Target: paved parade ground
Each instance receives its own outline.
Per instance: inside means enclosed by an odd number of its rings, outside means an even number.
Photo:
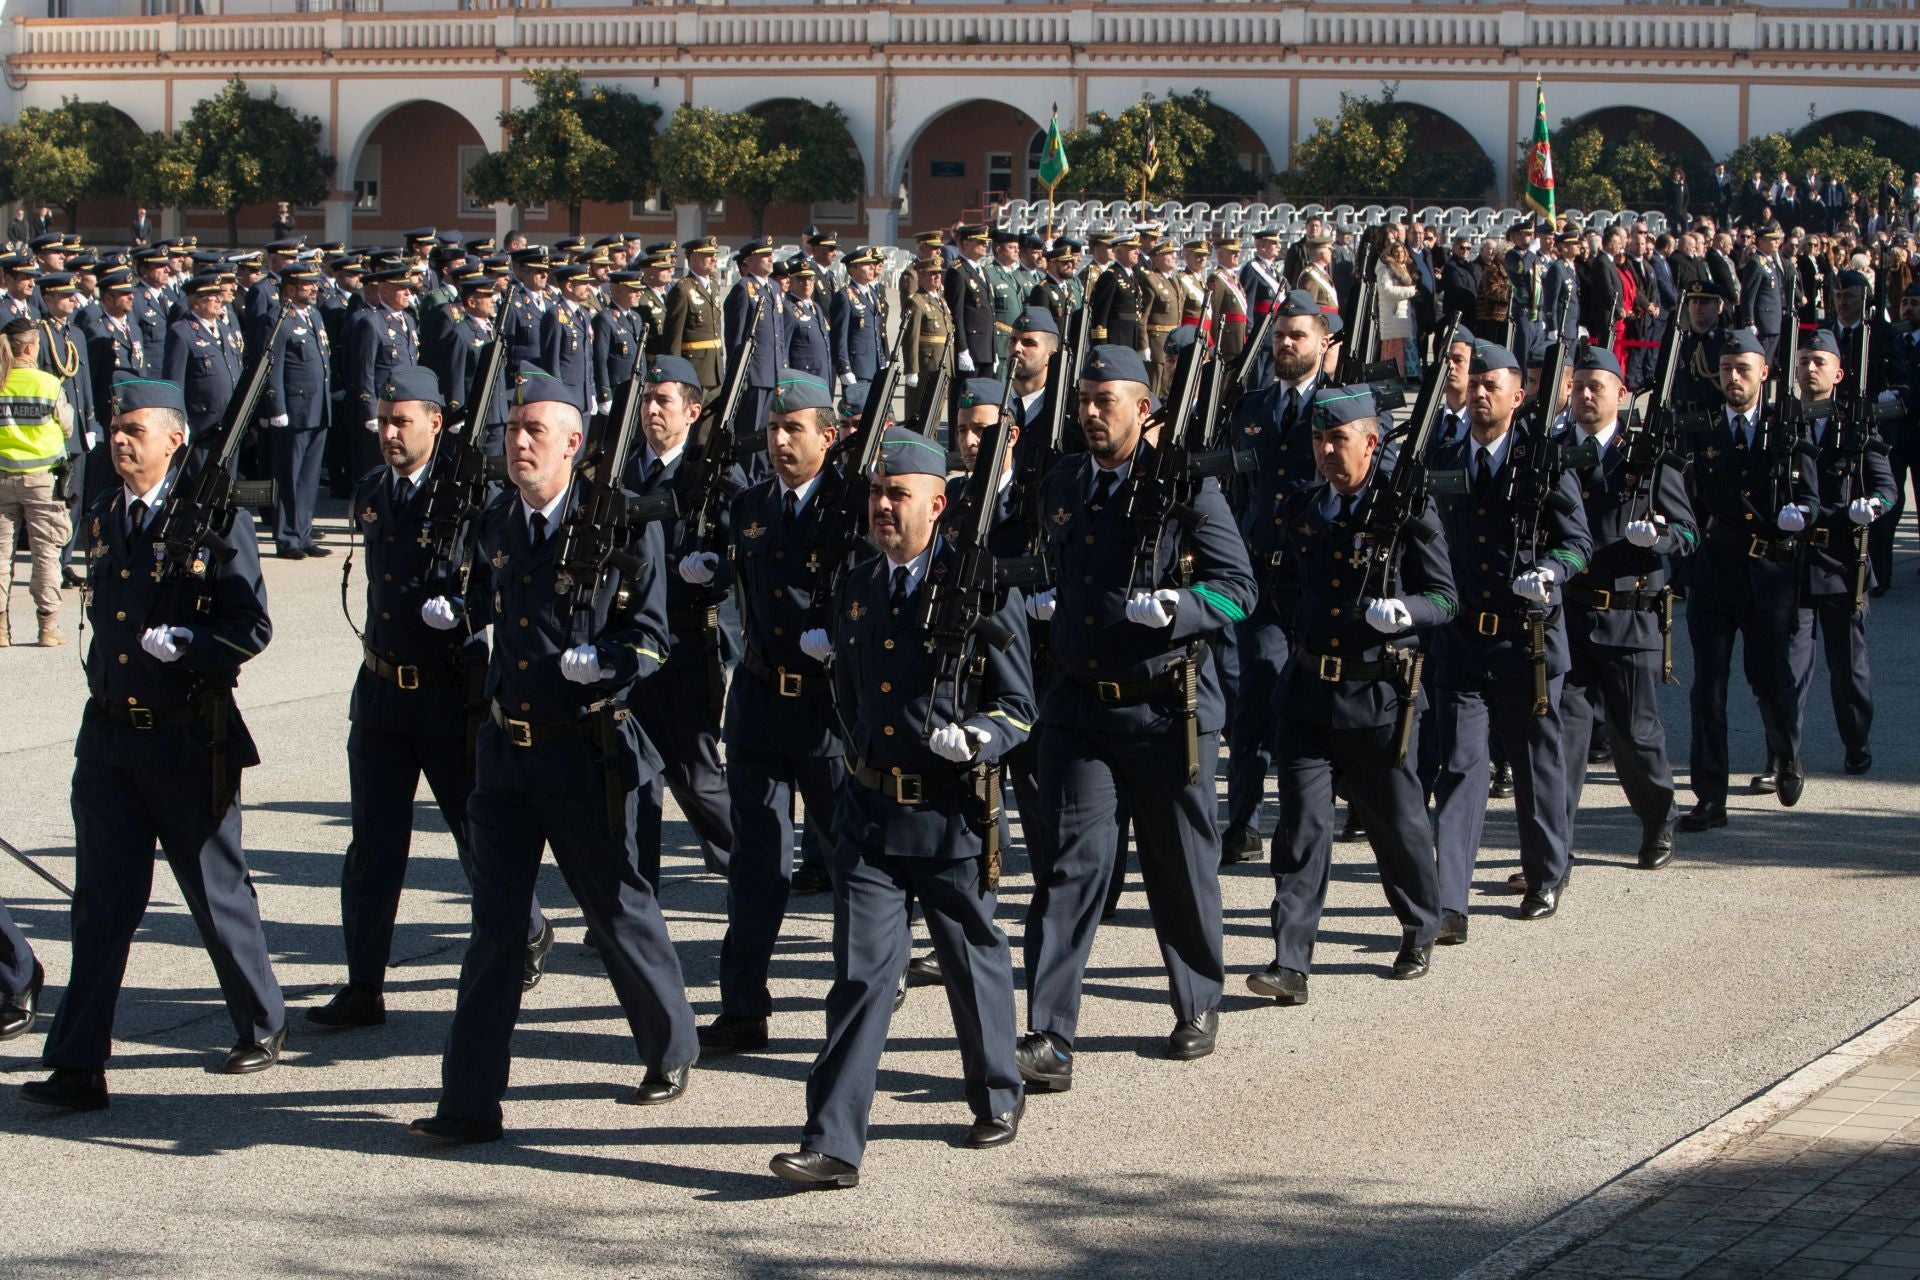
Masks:
[[[1229,986],[1215,1056],[1180,1065],[1160,1056],[1172,1019],[1138,881],[1094,950],[1072,1092],[1033,1098],[1014,1146],[975,1153],[957,1145],[967,1121],[950,1019],[938,990],[918,988],[896,1020],[858,1190],[796,1194],[766,1172],[769,1155],[796,1147],[831,964],[826,896],[798,899],[776,959],[772,1050],[700,1064],[686,1100],[658,1110],[618,1105],[642,1074],[604,976],[581,945],[581,920],[550,862],[539,887],[561,933],[550,970],[523,1012],[503,1144],[433,1152],[404,1123],[433,1111],[467,916],[453,844],[425,803],[382,1027],[326,1034],[298,1017],[344,980],[337,887],[347,832],[346,709],[359,649],[340,612],[339,559],[265,563],[275,639],[244,671],[238,697],[265,761],[245,782],[245,832],[272,952],[294,1018],[287,1059],[261,1076],[214,1075],[232,1034],[208,961],[164,868],[121,996],[110,1111],[57,1117],[18,1101],[15,1086],[36,1075],[45,1026],[0,1048],[4,1276],[927,1276],[1434,1277],[1462,1272],[1621,1174],[1726,1114],[1920,996],[1914,869],[1920,866],[1920,674],[1913,659],[1920,600],[1912,540],[1903,538],[1896,588],[1870,620],[1878,712],[1872,775],[1845,779],[1821,669],[1808,716],[1806,797],[1796,810],[1736,793],[1727,829],[1681,839],[1674,865],[1650,874],[1634,867],[1639,832],[1609,776],[1590,783],[1576,841],[1580,885],[1552,920],[1521,924],[1503,882],[1517,864],[1512,803],[1493,806],[1469,946],[1439,949],[1426,981],[1384,981],[1399,939],[1364,845],[1340,845],[1310,1005],[1281,1010],[1247,993],[1240,978],[1271,960],[1265,863],[1225,873]],[[71,880],[71,742],[84,695],[77,648],[0,653],[8,706],[0,834]],[[701,1020],[712,1017],[725,899],[671,808],[663,901]],[[0,862],[0,890],[47,966],[46,1008],[55,1008],[69,968],[66,903],[12,862]],[[1735,676],[1735,787],[1762,764],[1758,718]],[[1015,851],[1000,920],[1017,944],[1031,884]],[[1686,766],[1685,687],[1663,695],[1676,770]],[[336,549],[345,538],[336,503],[326,522]]]

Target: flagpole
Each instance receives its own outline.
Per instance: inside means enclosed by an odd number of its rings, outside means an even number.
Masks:
[[[1057,183],[1047,185],[1048,199],[1047,226],[1047,238],[1050,243],[1053,238],[1055,194]]]

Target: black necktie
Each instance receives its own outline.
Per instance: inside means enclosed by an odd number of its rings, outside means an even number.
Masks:
[[[136,499],[128,507],[129,535],[137,537],[143,530],[144,522],[149,509],[147,504],[143,500]]]
[[[664,469],[664,462],[656,456],[650,463],[647,469],[644,483],[650,488],[657,483]]]
[[[1477,464],[1474,485],[1474,495],[1477,500],[1484,499],[1491,487],[1493,476],[1493,470],[1490,447],[1482,446],[1477,451]]]
[[[1115,471],[1102,469],[1097,479],[1095,489],[1089,504],[1089,512],[1096,514],[1100,513],[1111,497],[1117,484],[1117,475]]]
[[[548,526],[548,517],[542,512],[535,511],[532,515],[530,521],[530,544],[532,549],[537,550],[542,547],[547,538]]]
[[[1283,428],[1291,424],[1298,407],[1298,393],[1296,389],[1289,385],[1283,391],[1279,423]]]
[[[897,613],[907,600],[909,571],[906,566],[897,566],[893,571],[893,578],[890,599],[890,607]]]
[[[783,503],[783,513],[786,526],[791,527],[796,523],[798,508],[797,498],[794,491],[789,490],[784,494]]]
[[[1734,444],[1736,449],[1743,451],[1748,448],[1748,440],[1749,420],[1745,414],[1736,415],[1733,422]]]
[[[1335,523],[1344,526],[1351,523],[1357,495],[1341,495],[1339,499],[1339,509],[1335,519]]]
[[[396,508],[404,508],[412,497],[415,487],[414,483],[410,478],[402,477],[397,481],[395,502]]]

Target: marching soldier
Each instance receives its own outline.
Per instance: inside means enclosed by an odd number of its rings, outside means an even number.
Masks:
[[[1279,823],[1273,844],[1275,962],[1246,980],[1249,988],[1284,1005],[1306,1004],[1312,952],[1325,902],[1333,839],[1335,773],[1371,839],[1387,900],[1402,928],[1402,942],[1388,976],[1401,981],[1426,976],[1440,919],[1439,892],[1421,785],[1407,756],[1419,700],[1422,634],[1450,623],[1458,608],[1445,544],[1403,536],[1377,579],[1362,572],[1353,557],[1364,536],[1359,519],[1375,479],[1383,423],[1367,388],[1346,388],[1316,398],[1309,420],[1313,456],[1323,483],[1294,490],[1278,507],[1285,556],[1295,568],[1290,653],[1272,700],[1286,722],[1278,732]],[[1438,527],[1431,500],[1420,518]]]
[[[507,442],[511,488],[491,503],[479,520],[474,582],[456,615],[473,631],[497,619],[486,684],[487,712],[479,727],[475,785],[468,809],[473,861],[473,924],[443,1063],[443,1091],[436,1114],[412,1121],[412,1132],[447,1143],[497,1141],[510,1064],[510,1040],[522,999],[528,918],[543,845],[550,847],[584,915],[634,1036],[645,1075],[626,1102],[639,1105],[667,1104],[683,1096],[698,1049],[680,967],[653,888],[639,871],[636,836],[659,762],[628,710],[635,683],[654,674],[665,656],[667,636],[661,532],[649,524],[636,551],[638,575],[616,569],[577,619],[557,585],[556,553],[580,498],[571,477],[585,429],[568,387],[530,367],[516,389]]]
[[[1687,624],[1694,660],[1691,690],[1691,784],[1698,802],[1678,823],[1681,831],[1698,832],[1725,826],[1728,779],[1726,705],[1734,637],[1743,639],[1746,671],[1759,707],[1779,800],[1785,807],[1797,804],[1805,785],[1800,760],[1800,718],[1790,657],[1797,602],[1801,535],[1819,501],[1815,480],[1800,456],[1800,441],[1788,438],[1789,426],[1760,402],[1768,371],[1764,346],[1754,334],[1731,331],[1720,345],[1720,388],[1725,403],[1711,412],[1710,425],[1688,437],[1690,496],[1702,526],[1701,564],[1689,574]]]
[[[1045,309],[1052,317],[1057,328],[1067,325],[1069,314],[1080,306],[1084,297],[1082,286],[1075,274],[1079,254],[1077,244],[1063,236],[1055,240],[1046,257],[1047,275],[1029,291],[1026,305]]]
[[[1112,238],[1113,261],[1089,287],[1089,338],[1094,343],[1126,347],[1146,358],[1150,350],[1142,324],[1145,290],[1137,270],[1140,248],[1138,235],[1128,232]]]
[[[718,243],[711,236],[690,241],[685,248],[689,273],[675,281],[667,295],[664,351],[688,360],[700,375],[704,401],[718,392],[722,381],[723,348],[721,307],[713,292],[717,267]]]
[[[595,286],[587,267],[568,263],[555,268],[552,273],[561,293],[542,315],[540,338],[541,353],[540,366],[576,394],[576,405],[584,412],[605,416],[610,400],[596,396],[596,372],[594,358],[593,315],[588,303]]]
[[[98,1110],[109,1104],[106,1076],[114,1013],[133,939],[149,902],[155,844],[160,844],[211,958],[237,1039],[221,1070],[231,1075],[265,1071],[278,1061],[287,1036],[283,998],[270,966],[258,905],[241,845],[240,774],[259,758],[232,696],[241,666],[267,646],[271,634],[251,512],[240,510],[232,531],[193,548],[190,590],[162,579],[163,549],[155,541],[184,473],[170,464],[187,439],[186,401],[172,382],[125,379],[116,383],[111,452],[120,483],[102,494],[86,513],[93,642],[87,656],[89,694],[77,740],[73,798],[77,854],[71,977],[42,1057],[51,1077],[22,1086],[22,1099],[61,1110]]]
[[[264,345],[271,339],[269,376],[257,410],[266,439],[270,471],[275,483],[274,534],[277,558],[328,557],[332,551],[315,541],[313,523],[331,411],[330,389],[332,353],[326,331],[316,310],[319,272],[302,263],[282,267],[274,309],[259,318],[254,341]],[[274,314],[282,316],[276,328]]]
[[[654,782],[653,830],[640,833],[644,868],[656,884],[660,853],[659,798],[662,788],[670,789],[701,842],[707,871],[725,877],[733,841],[731,803],[719,752],[720,723],[725,701],[726,670],[736,658],[732,637],[718,619],[726,588],[712,582],[697,585],[674,572],[666,580],[669,646],[662,676],[633,707],[644,734],[662,756],[663,767]],[[645,445],[634,450],[625,481],[627,489],[642,496],[672,489],[678,494],[682,513],[702,496],[690,491],[680,467],[689,434],[703,409],[698,375],[690,363],[678,357],[659,356],[650,364],[639,422]],[[684,521],[675,519],[662,530],[670,545],[680,545]],[[729,489],[744,487],[739,468],[728,466]]]
[[[593,318],[595,401],[611,406],[616,389],[627,383],[645,363],[646,317],[637,305],[643,290],[640,273],[622,270],[609,273],[607,284],[609,301]]]
[[[1171,367],[1167,350],[1167,339],[1182,322],[1182,290],[1174,283],[1176,246],[1172,241],[1158,241],[1153,245],[1149,266],[1137,274],[1144,287],[1142,295],[1144,306],[1142,320],[1148,346],[1148,367],[1154,378],[1153,389],[1156,396],[1165,396],[1170,380]]]
[[[740,421],[757,425],[764,422],[781,371],[786,347],[784,297],[777,282],[771,280],[772,252],[770,240],[749,241],[736,256],[742,272],[725,301],[723,310],[728,366],[742,358],[747,330],[754,329],[757,339],[739,408]]]
[[[353,830],[342,867],[341,910],[349,981],[326,1004],[307,1010],[307,1021],[330,1028],[384,1024],[384,983],[409,854],[416,794],[423,774],[452,836],[460,864],[471,884],[473,871],[467,808],[474,783],[468,741],[479,709],[478,680],[487,663],[485,637],[460,626],[461,588],[421,542],[427,489],[443,424],[442,390],[431,369],[411,365],[396,370],[378,402],[382,464],[360,480],[353,498],[352,517],[365,544],[367,561],[366,632],[349,711],[351,726],[347,746]],[[538,984],[554,934],[534,899],[528,922],[524,988]]]
[[[984,273],[983,263],[987,254],[988,232],[984,225],[967,225],[956,229],[962,255],[946,269],[944,281],[945,294],[954,325],[957,370],[970,375],[992,376],[996,367],[995,311],[991,287]]]
[[[845,260],[848,282],[834,293],[830,304],[828,323],[832,338],[834,372],[841,388],[874,381],[885,362],[888,350],[887,323],[883,289],[877,284],[883,261],[878,250],[864,246]]]
[[[1463,473],[1463,491],[1438,500],[1461,612],[1436,638],[1434,680],[1440,763],[1434,787],[1436,845],[1442,913],[1441,943],[1458,944],[1467,941],[1468,901],[1488,804],[1489,728],[1496,732],[1513,760],[1524,896],[1519,913],[1522,920],[1546,919],[1557,912],[1570,876],[1571,850],[1562,721],[1558,708],[1569,659],[1560,585],[1586,568],[1592,545],[1574,476],[1560,473],[1540,505],[1536,546],[1516,546],[1522,473],[1533,468],[1535,451],[1548,447],[1544,428],[1515,421],[1525,395],[1522,374],[1509,348],[1479,341],[1474,345],[1468,439],[1435,451],[1433,470]]]
[[[1637,858],[1642,869],[1658,869],[1671,861],[1678,810],[1657,701],[1664,670],[1671,671],[1672,594],[1667,585],[1666,561],[1691,555],[1699,539],[1681,469],[1663,466],[1655,479],[1628,470],[1627,440],[1620,413],[1626,390],[1615,354],[1589,345],[1575,359],[1568,431],[1562,437],[1562,447],[1593,450],[1594,460],[1574,468],[1594,549],[1588,566],[1568,581],[1563,594],[1571,660],[1560,698],[1569,827],[1576,821],[1598,712],[1604,712],[1603,732],[1610,730],[1613,765],[1642,832]],[[1644,484],[1644,506],[1635,493]]]
[[[1049,366],[1063,339],[1051,313],[1039,307],[1028,307],[1015,322],[1015,338],[1009,353],[1009,372],[1013,382],[1013,406],[1016,425],[1022,430],[1015,443],[1015,464],[1030,469],[1034,464],[1034,452],[1039,446],[1040,434],[1051,417],[1053,389],[1048,386]],[[1061,450],[1064,454],[1084,450],[1086,444],[1076,414],[1070,406],[1065,420]]]
[[[772,1006],[767,974],[784,919],[793,873],[792,799],[796,790],[805,802],[809,829],[830,867],[837,861],[833,814],[845,778],[844,750],[823,663],[830,650],[821,624],[829,605],[815,597],[821,570],[814,552],[828,452],[837,434],[832,395],[824,381],[792,370],[781,370],[767,420],[767,453],[772,475],[742,492],[731,507],[732,572],[736,577],[745,648],[727,696],[724,732],[734,840],[728,868],[728,926],[720,961],[721,1015],[700,1029],[700,1045],[711,1053],[764,1049]],[[677,571],[691,585],[704,587],[718,580],[723,568],[713,552],[696,552],[682,558]]]
[[[1872,568],[1863,564],[1868,527],[1886,515],[1894,485],[1891,469],[1876,434],[1862,448],[1851,441],[1836,412],[1811,419],[1808,429],[1819,504],[1810,512],[1789,656],[1802,726],[1813,678],[1814,633],[1817,628],[1824,648],[1834,715],[1845,753],[1844,770],[1852,776],[1871,770],[1870,734],[1873,710],[1865,624]],[[1795,385],[1802,404],[1826,401],[1836,407],[1844,361],[1854,358],[1852,347],[1843,351],[1833,332],[1819,330],[1808,336],[1799,348]]]
[[[945,297],[937,259],[926,259],[920,265],[921,290],[911,298],[905,313],[906,331],[901,347],[903,359],[906,363],[903,381],[907,388],[917,388],[922,376],[931,376],[950,355],[950,338],[953,332],[952,319]]]
[[[223,326],[219,279],[214,274],[195,275],[188,287],[190,317],[177,321],[170,327],[163,368],[167,380],[184,389],[191,439],[219,425],[239,381],[242,366],[241,351]]]
[[[825,380],[831,377],[833,362],[831,334],[826,307],[815,299],[821,277],[818,268],[807,259],[798,258],[789,265],[789,287],[783,302],[785,313],[784,326],[788,335],[784,364]]]
[[[1224,978],[1213,777],[1224,705],[1207,640],[1253,608],[1255,591],[1247,556],[1223,497],[1210,480],[1193,498],[1201,517],[1195,528],[1169,522],[1148,577],[1136,577],[1136,526],[1129,525],[1123,487],[1154,463],[1154,448],[1141,437],[1151,406],[1145,365],[1134,348],[1099,344],[1090,351],[1079,381],[1080,414],[1089,449],[1050,470],[1042,492],[1057,585],[1028,602],[1030,616],[1049,622],[1056,671],[1042,695],[1039,771],[1043,801],[1058,818],[1059,846],[1039,868],[1025,935],[1029,1027],[1016,1052],[1022,1076],[1033,1086],[1058,1091],[1070,1087],[1083,976],[1116,858],[1116,802],[1123,790],[1128,799],[1176,1020],[1166,1051],[1178,1061],[1212,1053]]]
[[[848,726],[851,769],[835,822],[842,834],[835,862],[834,983],[827,997],[827,1038],[807,1078],[808,1117],[799,1151],[774,1156],[770,1168],[785,1180],[818,1187],[857,1186],[878,1067],[894,1005],[893,981],[908,959],[912,901],[921,904],[945,975],[973,1122],[962,1140],[972,1150],[1012,1143],[1024,1109],[1022,1084],[1011,1047],[1015,1023],[1010,946],[994,920],[998,874],[998,762],[1028,735],[1034,717],[1032,679],[1018,590],[1011,590],[998,616],[1015,638],[1005,650],[983,645],[977,707],[957,705],[915,621],[926,592],[955,568],[955,553],[935,531],[945,507],[946,450],[923,436],[889,426],[868,499],[872,535],[882,554],[852,570],[834,603],[832,623],[836,701]]]
[[[996,228],[991,233],[992,257],[982,265],[982,273],[989,289],[994,316],[995,368],[1002,368],[1013,333],[1013,322],[1024,308],[1030,288],[1020,265],[1020,235]]]

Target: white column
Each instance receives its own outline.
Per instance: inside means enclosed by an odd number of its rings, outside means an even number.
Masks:
[[[894,247],[899,233],[899,212],[895,200],[869,202],[866,209],[867,221],[867,243],[884,249]]]
[[[182,236],[184,229],[184,219],[182,210],[176,207],[165,207],[160,212],[160,237],[167,239],[176,239]]]
[[[511,203],[502,202],[492,205],[494,217],[494,232],[496,244],[504,242],[506,235],[515,228],[516,221],[515,208]]]
[[[705,233],[706,211],[705,206],[697,203],[676,203],[674,207],[676,240],[683,245],[690,241],[701,237]]]
[[[324,204],[324,240],[351,245],[354,241],[352,217],[355,200],[352,191],[332,191]]]

